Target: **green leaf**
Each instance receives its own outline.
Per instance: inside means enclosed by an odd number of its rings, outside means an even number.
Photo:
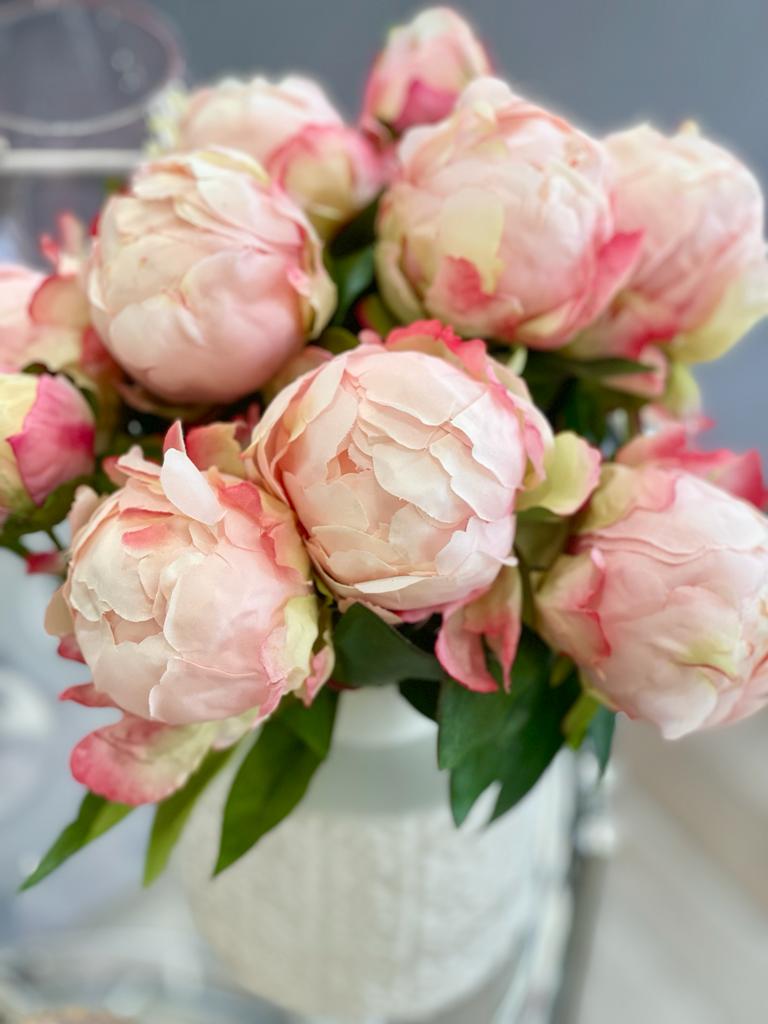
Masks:
[[[416,680],[404,680],[399,685],[399,690],[404,699],[408,701],[415,710],[433,721],[437,721],[440,686],[436,681]]]
[[[579,749],[587,736],[589,728],[600,706],[598,702],[589,693],[583,692],[569,712],[564,724],[564,729],[567,743],[574,750]]]
[[[616,723],[616,714],[605,706],[601,705],[596,712],[587,731],[587,736],[594,750],[602,777],[610,760]]]
[[[321,758],[327,756],[331,742],[338,700],[338,694],[326,686],[315,698],[310,707],[306,707],[300,700],[295,698],[283,701],[278,714],[279,719],[311,750]]]
[[[90,477],[80,477],[62,485],[54,490],[40,507],[36,507],[30,503],[29,508],[20,513],[9,516],[0,531],[0,547],[5,547],[19,554],[27,554],[20,538],[28,534],[36,532],[48,532],[65,519],[71,507],[75,491],[81,484],[90,482]]]
[[[355,686],[377,686],[417,679],[440,681],[446,676],[434,655],[419,648],[396,629],[386,623],[377,615],[361,604],[353,604],[340,618],[332,635],[336,657],[333,675],[336,681]]]
[[[398,326],[399,322],[385,305],[380,296],[373,292],[362,299],[360,305],[360,318],[364,323],[383,337],[387,336],[392,330]]]
[[[185,786],[157,805],[145,859],[143,884],[149,887],[162,873],[166,867],[172,852],[182,833],[196,801],[208,785],[229,759],[236,748],[236,745],[225,750],[210,752],[196,771],[189,779]]]
[[[335,326],[343,323],[352,305],[372,284],[374,277],[374,253],[373,246],[367,246],[362,249],[351,253],[337,260],[330,259],[330,271],[337,287],[337,308],[332,322]]]
[[[539,352],[529,351],[524,374],[538,382],[560,378],[581,378],[597,380],[604,377],[630,375],[650,372],[653,368],[638,361],[624,358],[604,358],[582,359],[574,358],[555,352]]]
[[[488,746],[476,748],[468,758],[451,771],[449,791],[452,815],[456,825],[460,826],[465,820],[477,800],[487,788],[497,780],[499,772],[499,750],[494,744]]]
[[[375,224],[378,211],[379,197],[377,196],[351,221],[342,228],[331,241],[329,249],[332,258],[338,260],[348,255],[373,244],[376,238],[375,229]]]
[[[525,723],[509,737],[505,751],[504,766],[501,781],[502,785],[491,820],[495,820],[518,803],[530,790],[548,767],[563,745],[563,720],[580,693],[580,687],[574,675],[570,681],[553,689],[547,683],[537,689],[528,705]]]
[[[350,331],[342,327],[333,326],[326,329],[321,335],[318,340],[318,344],[325,348],[333,354],[337,355],[355,348],[359,345],[359,340],[357,336]]]
[[[446,680],[441,687],[438,705],[438,764],[441,769],[448,770],[455,768],[474,750],[496,740],[505,727],[507,715],[511,707],[510,696],[501,689],[494,693],[476,693],[451,680]]]
[[[562,402],[562,427],[572,430],[584,437],[591,443],[599,446],[605,438],[608,430],[607,415],[610,410],[604,395],[594,383],[586,380],[571,380],[565,390]]]
[[[81,804],[76,819],[65,828],[43,857],[37,867],[25,880],[20,887],[22,891],[33,887],[49,875],[77,852],[112,828],[125,818],[134,808],[128,805],[113,803],[88,791]]]
[[[224,811],[219,852],[213,875],[219,874],[245,854],[267,833],[284,819],[300,802],[323,758],[304,742],[291,727],[276,717],[265,723],[256,741],[242,763],[231,786]]]
[[[637,361],[624,358],[601,358],[585,360],[569,360],[572,376],[588,378],[597,378],[640,374],[653,371],[652,367]]]
[[[285,701],[278,711],[264,726],[236,774],[225,805],[219,853],[214,873],[218,874],[237,860],[291,812],[304,795],[316,770],[325,758],[330,748],[339,694],[327,688],[317,695],[311,706],[306,707],[297,699]]]
[[[494,694],[458,693],[457,683],[444,683],[440,699],[439,738],[440,763],[451,770],[450,792],[454,820],[460,825],[479,796],[495,781],[501,784],[493,816],[497,817],[513,806],[528,792],[548,766],[564,742],[564,720],[582,691],[575,671],[555,687],[550,682],[555,660],[551,650],[530,630],[524,628],[513,669],[509,694],[501,690]]]

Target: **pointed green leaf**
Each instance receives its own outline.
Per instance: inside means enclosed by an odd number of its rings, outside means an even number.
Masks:
[[[449,792],[452,815],[455,823],[458,827],[463,823],[479,797],[498,779],[500,764],[500,753],[496,744],[489,744],[484,747],[478,747],[451,771]]]
[[[605,771],[610,760],[616,723],[616,713],[601,705],[596,712],[587,731],[587,735],[595,753],[598,763],[601,776]]]
[[[523,375],[538,383],[551,379],[574,377],[597,380],[606,377],[629,375],[649,372],[654,368],[638,361],[619,357],[582,359],[570,357],[557,352],[541,352],[529,351]]]
[[[355,686],[377,686],[418,679],[440,681],[444,678],[444,672],[434,655],[416,646],[401,633],[363,605],[355,604],[342,615],[334,631],[333,640],[336,657],[333,678],[339,682]]]
[[[336,325],[342,324],[354,302],[371,286],[374,276],[374,247],[370,245],[339,258],[330,260],[330,271],[337,287],[337,308],[332,323]]]
[[[511,705],[509,697],[502,689],[495,693],[476,693],[450,679],[441,685],[438,707],[438,762],[440,768],[449,770],[457,767],[475,748],[484,746],[496,740],[505,727],[507,715]]]
[[[325,687],[315,698],[311,706],[306,707],[297,697],[283,701],[277,717],[311,750],[321,758],[327,756],[331,742],[339,694]]]
[[[450,792],[454,819],[459,823],[465,819],[475,801],[494,781],[501,784],[493,817],[498,817],[520,800],[540,777],[564,743],[564,720],[582,691],[575,672],[555,686],[550,683],[555,659],[550,649],[528,629],[524,629],[512,671],[512,681],[509,693],[500,690],[494,694],[456,693],[456,683],[445,683],[442,687],[440,709],[440,762],[451,770]]]
[[[570,369],[572,374],[578,377],[595,378],[642,374],[652,371],[653,367],[634,360],[623,358],[601,358],[585,360],[570,360]]]
[[[576,750],[580,748],[588,734],[590,726],[601,705],[589,693],[583,692],[569,712],[564,724],[564,729],[567,743],[572,749]]]
[[[36,869],[28,876],[20,887],[22,891],[29,889],[41,881],[77,852],[112,828],[125,818],[134,808],[128,805],[113,803],[88,791],[81,804],[76,819],[66,827],[42,858]]]
[[[313,776],[323,759],[297,736],[295,732],[276,717],[265,724],[258,738],[240,766],[229,792],[224,811],[219,852],[214,874],[218,874],[235,862],[252,848],[264,835],[281,822],[297,805],[305,794]]]
[[[338,699],[338,694],[327,688],[317,695],[311,706],[306,707],[297,699],[287,700],[272,718],[264,724],[258,737],[243,761],[231,786],[224,810],[219,854],[214,874],[218,874],[244,854],[264,835],[283,820],[303,797],[315,772],[329,752]]]
[[[521,727],[505,738],[504,763],[501,779],[502,784],[492,816],[493,821],[513,807],[526,795],[539,779],[562,747],[564,741],[563,722],[573,704],[577,701],[581,690],[575,675],[570,680],[553,688],[546,682],[540,685],[531,693],[524,722]]]
[[[145,858],[143,884],[149,887],[162,873],[166,867],[172,852],[182,832],[198,798],[229,759],[236,748],[235,745],[225,750],[210,752],[197,770],[189,779],[185,786],[157,805]]]

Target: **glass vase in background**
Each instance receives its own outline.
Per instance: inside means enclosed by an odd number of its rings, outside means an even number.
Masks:
[[[89,222],[97,213],[109,183],[101,173],[66,170],[71,161],[58,161],[56,155],[86,150],[137,151],[146,139],[146,119],[183,78],[184,64],[174,30],[150,7],[136,0],[16,0],[0,6],[0,138],[12,152],[24,151],[37,159],[35,172],[9,173],[9,163],[0,148],[0,261],[40,265],[39,236],[54,231],[58,212],[68,209]]]
[[[108,182],[91,168],[76,171],[77,155],[88,162],[91,151],[138,152],[146,139],[148,117],[182,78],[184,65],[174,31],[148,6],[135,0],[14,0],[0,4],[0,261],[45,266],[39,248],[39,235],[55,233],[58,213],[69,209],[88,223],[100,209]],[[76,868],[64,883],[53,880],[46,894],[21,901],[13,899],[14,890],[48,840],[52,822],[73,816],[81,795],[65,769],[71,746],[94,725],[76,707],[56,709],[58,691],[84,679],[83,667],[56,657],[54,641],[44,635],[43,614],[57,581],[48,576],[27,576],[23,561],[6,550],[0,553],[0,769],[0,944],[43,927],[76,923],[77,914],[104,900],[135,874],[137,834],[124,831],[115,841],[132,847],[123,862],[115,849],[116,872],[104,873],[94,886],[93,866]],[[10,155],[23,157],[37,170],[10,174]]]

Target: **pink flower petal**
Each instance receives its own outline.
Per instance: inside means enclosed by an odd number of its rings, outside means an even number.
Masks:
[[[184,451],[172,448],[165,453],[160,475],[160,480],[166,497],[179,511],[193,519],[211,526],[220,521],[224,515],[224,510],[212,487]]]
[[[58,696],[60,701],[71,701],[86,707],[95,708],[117,707],[110,697],[102,691],[97,690],[93,683],[86,683],[73,686],[66,689]]]
[[[126,714],[119,722],[96,730],[79,742],[72,752],[70,764],[73,776],[92,791],[113,801],[133,805],[158,802],[181,788],[209,750],[216,730],[208,726],[171,727]]]
[[[24,486],[35,504],[39,505],[60,485],[79,476],[88,474],[93,470],[94,422],[90,408],[80,393],[66,378],[43,375],[39,379],[37,396],[18,433],[7,439],[13,451]]]

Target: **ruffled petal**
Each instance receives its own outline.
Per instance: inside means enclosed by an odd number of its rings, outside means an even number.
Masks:
[[[94,731],[79,742],[72,752],[70,763],[73,777],[92,791],[112,801],[132,805],[154,803],[164,799],[182,787],[201,762],[216,736],[216,726],[206,725],[175,728],[126,714],[119,722]]]

